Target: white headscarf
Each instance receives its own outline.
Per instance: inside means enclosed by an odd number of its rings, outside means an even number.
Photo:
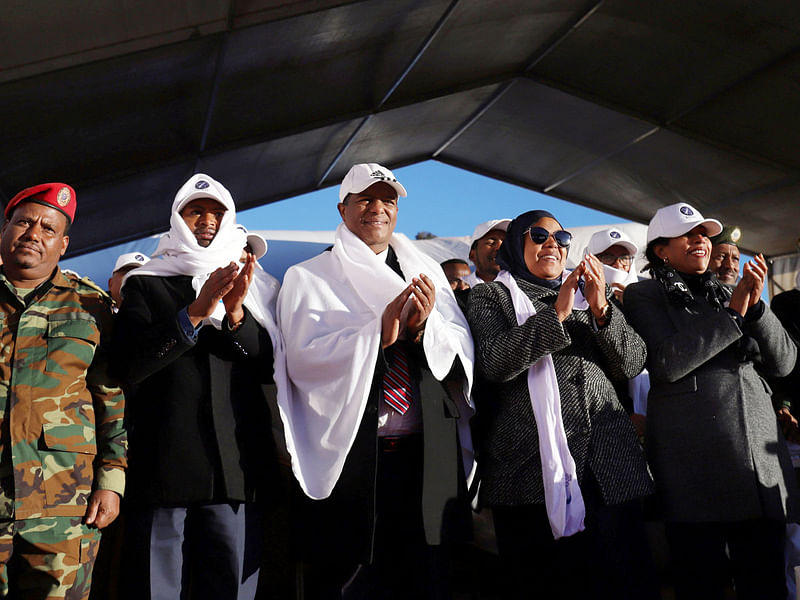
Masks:
[[[191,276],[193,288],[197,294],[213,271],[232,262],[238,265],[247,241],[247,231],[236,224],[236,209],[230,193],[223,185],[207,175],[199,173],[192,176],[177,192],[171,210],[170,229],[161,239],[149,262],[127,274],[122,282],[122,288],[131,276],[158,276],[165,277],[181,275]],[[283,349],[281,339],[274,315],[279,283],[275,278],[263,271],[258,263],[244,303],[250,313],[269,333],[276,354]],[[179,212],[191,201],[199,198],[210,198],[219,202],[226,209],[213,240],[208,247],[201,246]],[[220,302],[211,317],[204,321],[204,325],[211,325],[219,329],[225,314],[224,305]]]

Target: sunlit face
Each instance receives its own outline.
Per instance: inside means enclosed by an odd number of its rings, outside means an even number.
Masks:
[[[506,237],[506,231],[499,229],[492,229],[481,238],[475,242],[475,246],[470,250],[469,257],[476,267],[476,275],[484,281],[493,281],[501,269],[496,262],[496,256]]]
[[[391,236],[395,228],[398,209],[398,199],[396,190],[390,185],[384,182],[376,182],[360,193],[349,194],[344,201],[337,205],[341,218],[349,230],[360,239],[376,253],[380,253],[388,247]]]
[[[568,248],[563,248],[559,246],[551,234],[541,245],[533,242],[528,234],[525,234],[524,245],[524,258],[526,266],[531,274],[541,279],[556,279],[561,275],[566,266]],[[561,225],[555,220],[547,216],[532,224],[532,227],[540,227],[552,233],[562,229]]]
[[[689,274],[702,274],[708,269],[711,253],[711,243],[704,226],[700,225],[683,235],[668,239],[668,244],[654,246],[654,250],[657,256],[666,262],[679,272]]]
[[[445,264],[442,268],[450,285],[453,290],[462,289],[466,287],[462,280],[470,274],[470,269],[467,264],[455,262]]]
[[[179,213],[195,237],[199,245],[203,247],[208,247],[215,237],[227,208],[213,198],[198,198],[187,203]]]
[[[23,202],[14,209],[9,220],[0,231],[0,253],[6,274],[11,281],[44,281],[49,277],[68,247],[69,238],[66,234],[68,221],[65,215],[54,208],[34,202]]]
[[[739,274],[740,258],[740,253],[738,247],[732,244],[724,243],[713,245],[711,252],[711,257],[709,265],[709,269],[716,274],[718,279],[722,282],[728,284],[735,285]]]
[[[619,245],[614,245],[599,253],[598,252],[597,257],[601,263],[616,269],[629,272],[632,264],[633,257],[630,252],[626,247]]]

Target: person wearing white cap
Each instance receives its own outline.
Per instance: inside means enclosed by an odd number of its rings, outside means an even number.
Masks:
[[[254,599],[261,556],[262,499],[276,490],[277,463],[272,442],[270,413],[262,386],[273,380],[282,382],[282,342],[273,314],[279,283],[256,265],[255,254],[248,254],[243,264],[239,261],[249,239],[246,230],[236,226],[235,204],[226,187],[206,174],[195,174],[180,188],[171,207],[170,230],[162,237],[151,261],[126,275],[122,285],[124,300],[115,322],[114,362],[118,375],[133,389],[126,416],[130,429],[131,470],[126,498],[130,500],[128,545],[131,555],[123,562],[132,575],[124,588],[131,598],[183,598],[190,578],[193,598]]]
[[[638,280],[633,264],[639,248],[621,228],[611,227],[595,232],[590,238],[583,254],[593,254],[602,263],[606,281],[612,288],[616,299],[622,304],[625,287]],[[627,382],[616,382],[615,386],[621,402],[629,414],[640,438],[644,436],[646,424],[646,401],[649,388],[649,376],[645,370]]]
[[[475,271],[461,279],[471,287],[481,283],[493,281],[501,269],[495,260],[497,253],[502,245],[511,219],[495,219],[479,224],[475,229],[472,236],[469,258],[475,266]]]
[[[126,274],[136,268],[140,267],[149,262],[149,257],[140,252],[131,252],[120,255],[117,259],[111,276],[108,281],[108,286],[109,292],[114,302],[113,309],[116,313],[122,302],[121,289],[122,282]]]
[[[584,254],[590,253],[596,256],[603,265],[606,281],[613,288],[616,298],[621,301],[625,286],[637,280],[633,265],[638,248],[628,235],[620,228],[612,227],[595,232],[588,241]]]
[[[746,265],[736,288],[722,284],[708,269],[712,236],[723,230],[718,220],[705,218],[697,209],[683,202],[660,208],[648,226],[646,257],[653,278],[628,285],[623,298],[627,317],[647,344],[647,366],[650,376],[646,446],[665,523],[677,598],[722,598],[732,573],[737,599],[785,599],[783,542],[786,520],[796,518],[800,505],[795,478],[785,443],[779,431],[770,396],[761,376],[785,376],[794,366],[798,349],[761,297],[768,270],[761,254]]]
[[[407,193],[390,170],[376,163],[354,164],[340,186],[338,210],[341,218],[332,248],[287,270],[278,301],[278,319],[286,344],[287,371],[291,382],[287,396],[279,399],[293,471],[304,493],[296,502],[302,553],[310,568],[306,591],[307,597],[339,597],[344,593],[366,598],[440,598],[448,576],[442,537],[452,540],[451,516],[469,520],[469,506],[462,494],[473,462],[468,421],[473,412],[469,400],[474,350],[467,323],[440,266],[413,246],[406,236],[395,233],[400,198]]]

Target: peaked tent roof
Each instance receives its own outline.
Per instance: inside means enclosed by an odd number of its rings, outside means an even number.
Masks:
[[[772,0],[755,3],[744,0],[372,0],[349,2],[326,0],[194,0],[76,3],[65,0],[29,0],[4,7],[0,30],[0,199],[5,203],[18,189],[49,180],[67,180],[79,193],[79,211],[69,250],[73,255],[162,231],[174,192],[195,171],[205,171],[229,186],[241,210],[337,183],[352,163],[373,160],[394,168],[431,158],[643,223],[660,207],[681,200],[744,230],[744,248],[777,256],[797,250],[800,180],[800,3]]]

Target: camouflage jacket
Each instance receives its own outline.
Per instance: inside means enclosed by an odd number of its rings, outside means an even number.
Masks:
[[[66,276],[57,268],[52,278],[41,285],[23,300],[0,271],[0,518],[24,519],[46,516],[80,516],[85,513],[89,494],[94,489],[106,489],[122,494],[124,490],[127,444],[127,436],[123,427],[124,395],[107,373],[107,351],[112,315],[108,296],[92,284]]]

